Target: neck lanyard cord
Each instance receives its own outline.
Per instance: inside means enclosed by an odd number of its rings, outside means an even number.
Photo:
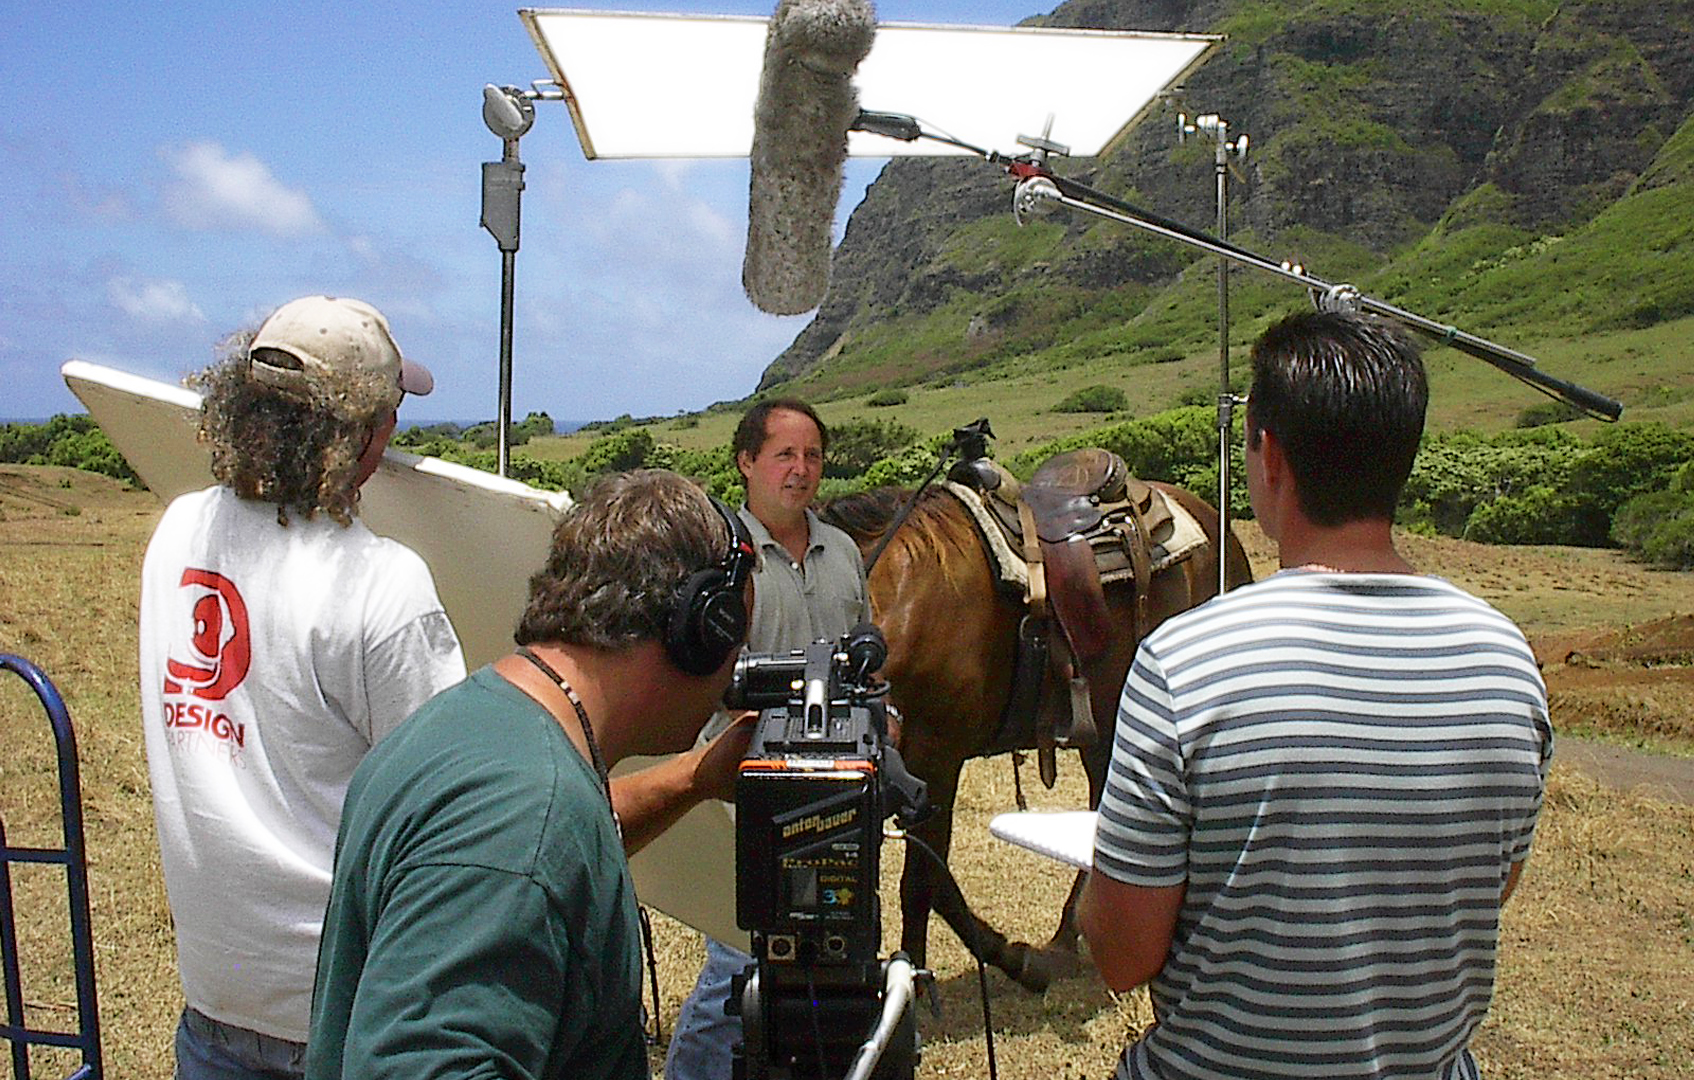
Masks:
[[[568,699],[578,718],[589,751],[592,764],[600,782],[621,843],[623,837],[622,827],[612,801],[608,770],[596,741],[587,711],[576,691],[554,668],[526,646],[519,646],[517,654],[530,662],[558,686]]]

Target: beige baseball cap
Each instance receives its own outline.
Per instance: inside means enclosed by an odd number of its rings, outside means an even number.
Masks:
[[[322,377],[348,373],[381,375],[391,380],[402,392],[425,396],[433,390],[433,377],[425,367],[403,358],[383,315],[370,305],[355,299],[312,295],[283,305],[264,321],[249,347],[253,379],[295,396],[310,397],[312,383]],[[280,358],[266,350],[282,353]]]

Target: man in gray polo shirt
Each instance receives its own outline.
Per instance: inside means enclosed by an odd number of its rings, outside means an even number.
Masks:
[[[777,399],[756,404],[743,416],[732,441],[736,463],[745,481],[747,500],[739,512],[760,552],[748,645],[753,652],[785,652],[821,639],[836,639],[871,615],[860,551],[848,534],[821,521],[810,508],[821,480],[829,432],[810,405],[796,399]],[[707,959],[694,990],[682,1007],[667,1055],[666,1080],[726,1080],[731,1074],[731,1048],[740,1037],[740,1019],[724,1014],[732,978],[753,962],[748,954],[708,938]],[[728,718],[720,715],[702,736],[712,734]]]

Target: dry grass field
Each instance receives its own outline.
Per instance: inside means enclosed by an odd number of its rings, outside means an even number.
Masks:
[[[89,846],[103,1041],[109,1077],[159,1080],[170,1075],[170,1037],[181,1000],[175,978],[169,913],[158,869],[135,685],[136,584],[144,544],[160,509],[153,497],[71,469],[0,466],[0,649],[37,661],[62,690],[77,728]],[[1694,1077],[1694,807],[1597,782],[1558,762],[1530,869],[1505,918],[1498,996],[1475,1046],[1487,1076],[1500,1080]],[[1557,548],[1503,549],[1406,536],[1403,547],[1416,564],[1477,591],[1522,622],[1546,665],[1559,731],[1582,730],[1684,756],[1673,768],[1694,767],[1694,684],[1689,683],[1694,576],[1646,570],[1613,553]],[[1143,992],[1115,997],[1090,975],[1059,982],[1044,995],[1027,994],[992,972],[989,981],[1000,1075],[1008,1080],[1106,1076],[1125,1040],[1151,1019]],[[985,918],[1028,939],[1045,940],[1070,880],[1057,866],[989,839],[986,820],[1012,804],[1010,764],[1002,759],[972,764],[961,793],[954,865],[966,894]],[[48,725],[20,680],[0,677],[0,813],[12,845],[57,846],[57,803]],[[23,939],[30,1024],[75,1025],[61,871],[22,865],[13,869]],[[956,939],[937,920],[930,935],[943,1012],[920,1021],[926,1043],[920,1077],[988,1075],[975,975]],[[656,918],[662,1007],[667,1028],[702,956],[697,936],[661,917]],[[1084,798],[1079,770],[1066,763],[1057,788],[1047,793],[1025,772],[1038,806],[1072,807]],[[902,852],[892,843],[885,848],[888,941],[896,940],[892,874]],[[69,1073],[68,1054],[37,1051],[35,1076]],[[1262,572],[1270,552],[1251,525],[1240,528]]]

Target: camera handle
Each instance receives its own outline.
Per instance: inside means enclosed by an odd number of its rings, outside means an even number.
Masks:
[[[926,783],[910,772],[897,748],[891,743],[884,742],[881,770],[886,783],[883,816],[896,816],[902,828],[910,828],[928,818],[933,809],[928,800]]]
[[[918,975],[904,952],[896,952],[884,966],[885,981],[882,1013],[872,1034],[860,1047],[845,1080],[868,1080],[899,1030],[901,1022],[912,1001],[915,981]]]

